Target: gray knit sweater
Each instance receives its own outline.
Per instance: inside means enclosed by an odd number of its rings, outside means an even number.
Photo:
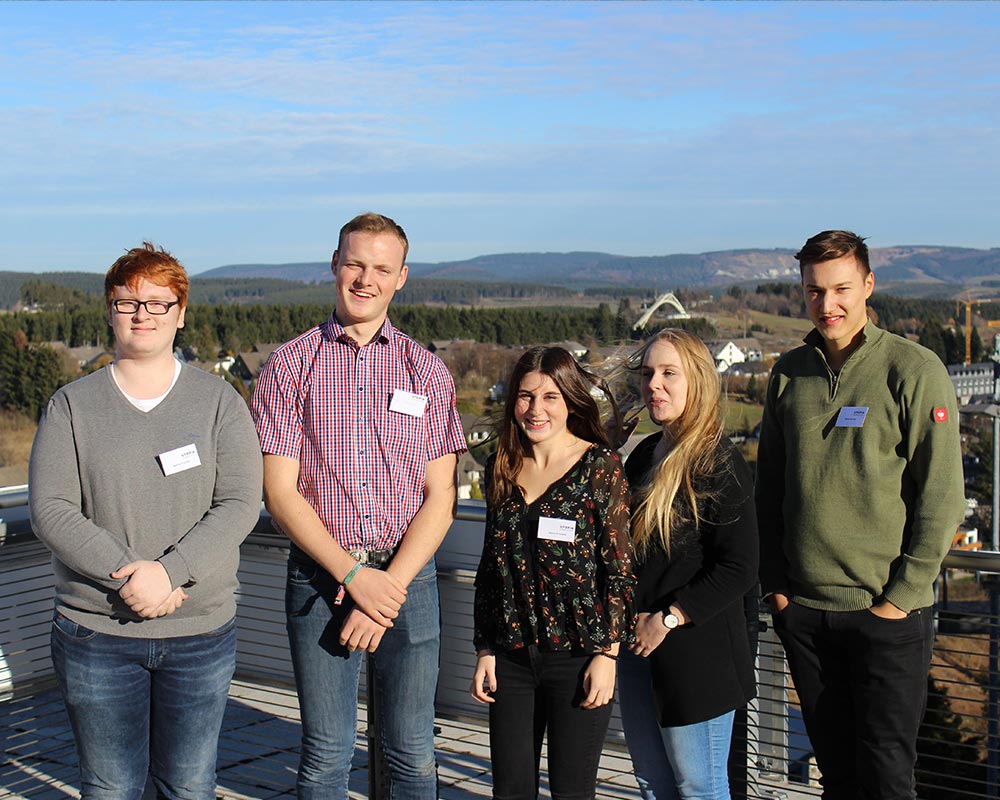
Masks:
[[[35,437],[29,471],[31,521],[36,534],[53,552],[58,611],[78,624],[107,634],[156,638],[207,634],[234,616],[239,547],[260,516],[262,469],[259,443],[246,404],[224,380],[186,365],[166,398],[150,412],[141,412],[124,397],[106,368],[59,389],[50,400]],[[168,572],[173,588],[183,586],[189,597],[177,611],[165,617],[143,620],[128,609],[116,592],[124,582],[110,578],[110,573],[135,560],[158,560]],[[166,475],[159,456],[192,443],[196,446],[201,466]]]

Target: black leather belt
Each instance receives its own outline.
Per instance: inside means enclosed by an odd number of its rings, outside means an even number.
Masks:
[[[387,564],[395,554],[399,546],[391,548],[374,550],[349,550],[348,553],[359,563],[365,566],[379,568]]]

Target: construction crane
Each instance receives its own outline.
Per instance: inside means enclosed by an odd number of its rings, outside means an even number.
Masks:
[[[964,299],[959,297],[956,301],[956,316],[959,312],[959,306],[965,305],[965,324],[964,328],[965,338],[965,355],[964,364],[968,366],[971,362],[972,307],[988,303],[1000,302],[1000,300],[993,298],[985,298],[973,299],[970,292],[966,291]],[[988,327],[1000,327],[1000,320],[992,320],[987,322]]]

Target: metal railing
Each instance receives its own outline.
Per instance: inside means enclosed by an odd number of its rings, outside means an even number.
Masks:
[[[1000,553],[954,551],[947,558],[938,587],[937,634],[930,680],[930,696],[920,739],[918,769],[919,797],[929,799],[968,800],[998,797],[997,765],[1000,748],[997,723],[1000,694],[998,659],[1000,637]],[[0,706],[51,688],[53,681],[48,656],[48,634],[52,604],[52,578],[47,550],[33,537],[27,517],[27,486],[0,489]],[[746,709],[745,722],[734,734],[738,785],[733,797],[784,799],[819,797],[820,789],[781,647],[764,615],[758,653],[759,697]],[[287,692],[292,684],[281,599],[284,581],[285,539],[272,532],[268,516],[262,512],[261,520],[242,549],[238,677]],[[484,510],[482,504],[464,503],[438,557],[443,623],[441,676],[438,695],[438,715],[445,718],[484,720],[484,711],[468,697],[467,687],[474,660],[471,645],[472,582],[483,536]],[[620,750],[624,744],[616,711],[606,746]]]

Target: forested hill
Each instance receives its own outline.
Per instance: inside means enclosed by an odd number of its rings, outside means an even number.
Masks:
[[[335,298],[335,288],[331,281],[317,285],[276,278],[204,278],[196,275],[191,282],[190,301],[195,304],[282,305],[317,304],[333,306]],[[485,301],[530,300],[554,305],[577,294],[566,287],[535,284],[444,280],[429,280],[413,278],[394,297],[397,304],[433,304],[476,305]],[[103,292],[103,276],[96,273],[36,273],[0,272],[0,309],[12,309],[19,303],[30,306],[36,303],[45,306],[72,304],[82,296],[100,298]],[[602,299],[613,298],[630,291],[609,289],[598,292]]]
[[[592,252],[556,253],[507,253],[438,264],[412,263],[409,281],[396,299],[401,303],[437,303],[471,305],[490,299],[536,299],[550,303],[583,292],[613,297],[623,292],[671,290],[681,287],[701,288],[775,281],[798,281],[798,269],[793,250],[745,249],[696,254],[631,257]],[[967,288],[980,286],[980,294],[1000,295],[1000,247],[987,250],[929,246],[875,248],[870,252],[879,287],[902,295],[954,297]],[[332,276],[327,262],[283,264],[245,264],[220,267],[192,276],[192,303],[333,303]],[[79,272],[0,272],[0,309],[13,307],[22,297],[25,285],[34,282],[59,285],[76,292],[98,295],[102,292],[102,274]]]
[[[792,249],[740,249],[704,253],[638,257],[592,252],[550,253],[512,253],[480,256],[466,260],[438,263],[410,263],[411,277],[471,281],[504,281],[565,286],[577,290],[584,287],[627,287],[673,288],[679,286],[700,287],[773,280],[796,280],[799,269]],[[880,282],[935,283],[965,285],[1000,279],[1000,247],[987,250],[933,246],[901,246],[871,249],[871,260]],[[331,280],[329,262],[273,265],[251,264],[225,266],[202,273],[198,277],[268,277],[319,283]]]
[[[798,271],[791,250],[735,250],[714,253],[635,257],[593,252],[549,253],[511,253],[479,256],[467,260],[437,263],[410,262],[409,266],[411,278],[459,281],[494,282],[500,279],[518,283],[559,285],[577,290],[587,287],[630,287],[673,288],[679,286],[701,286],[759,279],[778,279]],[[202,278],[243,277],[269,277],[320,283],[332,280],[329,262],[285,264],[242,264],[219,267],[199,274]]]

